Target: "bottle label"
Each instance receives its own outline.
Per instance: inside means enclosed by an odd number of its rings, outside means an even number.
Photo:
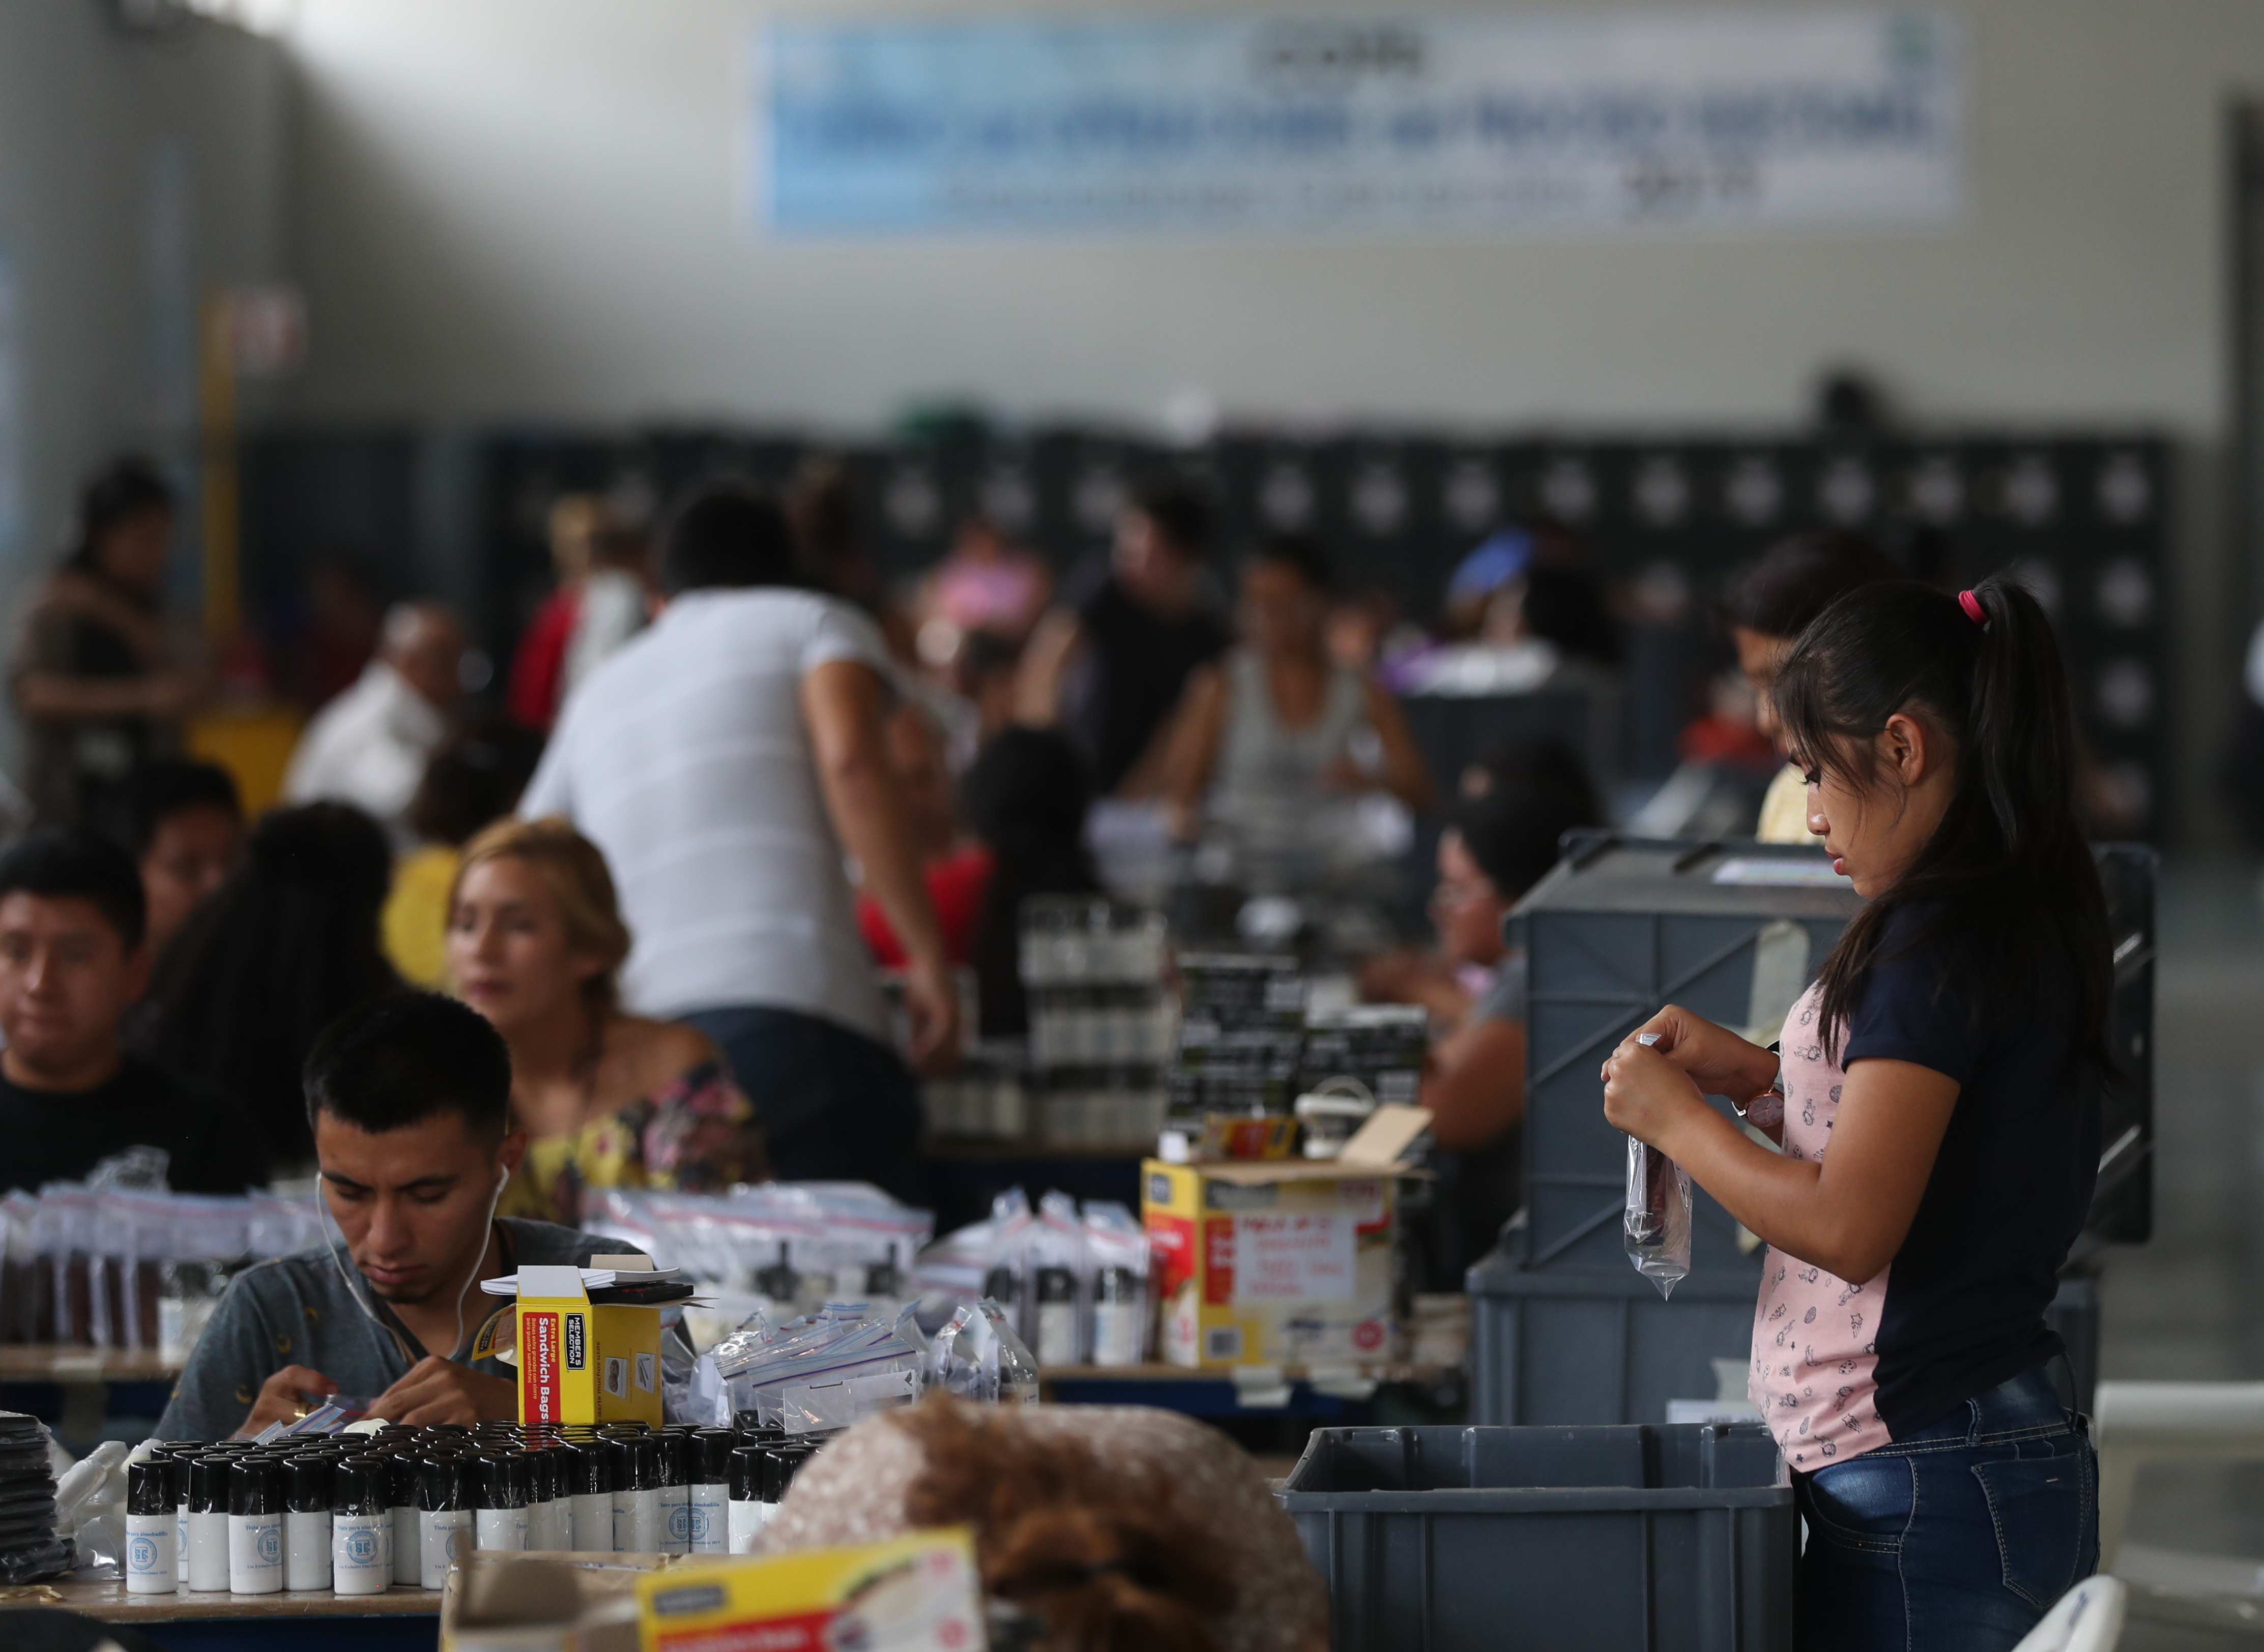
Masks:
[[[229,1586],[230,1593],[263,1593],[281,1590],[284,1538],[282,1517],[275,1515],[240,1516],[229,1516],[228,1546]]]
[[[435,1590],[443,1587],[449,1569],[461,1562],[474,1543],[471,1511],[454,1510],[420,1514],[420,1586]]]
[[[129,1593],[171,1593],[177,1589],[175,1547],[177,1534],[177,1516],[128,1516],[124,1561]]]
[[[721,1554],[728,1552],[728,1496],[726,1488],[720,1484],[700,1484],[693,1486],[689,1511],[690,1552],[700,1554]]]
[[[336,1517],[333,1523],[331,1557],[334,1590],[345,1594],[381,1593],[392,1579],[391,1524],[389,1514]]]

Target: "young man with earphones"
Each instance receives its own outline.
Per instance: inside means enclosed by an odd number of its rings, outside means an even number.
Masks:
[[[320,1169],[316,1200],[327,1242],[321,1249],[256,1265],[236,1278],[191,1357],[157,1431],[159,1438],[215,1438],[297,1417],[327,1395],[368,1399],[370,1415],[416,1424],[512,1418],[518,1410],[514,1372],[496,1360],[468,1358],[475,1333],[499,1302],[480,1292],[479,1282],[529,1264],[590,1265],[592,1256],[630,1251],[624,1243],[544,1223],[494,1216],[495,1207],[526,1145],[509,1119],[510,1062],[503,1040],[486,1019],[453,998],[420,993],[394,996],[340,1018],[318,1040],[306,1065],[306,1095]]]

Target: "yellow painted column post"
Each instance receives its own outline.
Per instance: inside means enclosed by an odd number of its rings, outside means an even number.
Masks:
[[[203,610],[207,641],[215,658],[237,637],[242,617],[237,461],[236,380],[229,299],[225,292],[210,294],[203,304],[200,327],[199,375]]]

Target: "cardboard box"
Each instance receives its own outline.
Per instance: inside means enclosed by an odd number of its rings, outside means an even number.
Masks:
[[[640,1579],[684,1563],[684,1557],[656,1554],[516,1554],[475,1551],[451,1569],[439,1600],[438,1652],[639,1652],[635,1585]],[[258,1598],[284,1601],[291,1596]],[[391,1595],[366,1598],[389,1601]]]
[[[525,1264],[518,1270],[517,1346],[519,1381],[519,1421],[588,1424],[637,1419],[657,1426],[663,1421],[660,1366],[662,1308],[613,1304],[592,1305],[576,1266]],[[650,1268],[649,1260],[640,1257],[593,1257],[593,1264],[629,1271],[634,1264]]]
[[[679,1566],[636,1583],[641,1652],[827,1652],[831,1648],[870,1648],[876,1652],[974,1652],[986,1644],[986,1627],[972,1536],[966,1527],[925,1530],[873,1544]]]
[[[1163,1359],[1187,1367],[1286,1364],[1338,1365],[1389,1359],[1393,1338],[1397,1180],[1419,1172],[1401,1161],[1430,1121],[1427,1109],[1387,1105],[1376,1112],[1333,1161],[1224,1161],[1178,1164],[1151,1159],[1143,1164],[1143,1223],[1158,1254]]]

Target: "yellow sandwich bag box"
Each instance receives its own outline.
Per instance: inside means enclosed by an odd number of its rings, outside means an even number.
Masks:
[[[873,1544],[679,1566],[637,1582],[641,1652],[979,1652],[988,1641],[972,1534],[961,1526],[924,1531]]]
[[[1163,1359],[1181,1366],[1354,1364],[1390,1359],[1394,1331],[1396,1182],[1419,1172],[1402,1158],[1430,1122],[1427,1109],[1387,1105],[1379,1109],[1333,1160],[1223,1160],[1181,1164],[1151,1159],[1143,1163],[1143,1224],[1157,1253]]]
[[[661,1307],[591,1303],[577,1267],[531,1264],[518,1269],[517,1339],[520,1423],[587,1424],[639,1419],[657,1427],[663,1421],[660,1367]],[[652,1266],[644,1257],[593,1257],[593,1265],[628,1272]]]

